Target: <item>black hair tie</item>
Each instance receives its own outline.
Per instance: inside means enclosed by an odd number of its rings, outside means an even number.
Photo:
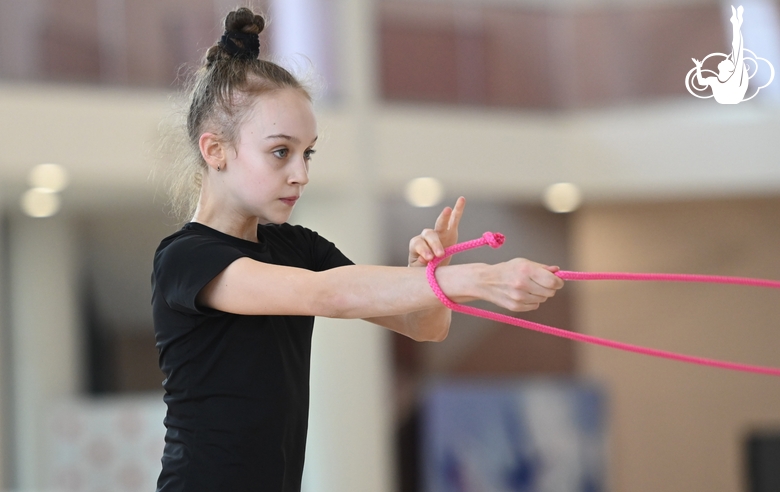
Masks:
[[[224,33],[218,44],[233,58],[241,58],[254,59],[258,58],[260,45],[258,34],[242,32],[243,31],[229,31]]]

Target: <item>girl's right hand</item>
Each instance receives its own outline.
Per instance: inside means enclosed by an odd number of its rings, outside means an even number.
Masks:
[[[564,286],[564,281],[554,274],[560,269],[556,266],[549,266],[530,261],[522,258],[517,258],[506,262],[488,266],[486,276],[481,283],[485,291],[481,298],[499,306],[517,312],[530,311],[538,308],[541,303],[554,296],[556,292]]]

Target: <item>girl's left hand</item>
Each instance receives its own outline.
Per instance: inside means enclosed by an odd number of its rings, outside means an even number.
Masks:
[[[412,238],[409,244],[409,266],[425,266],[435,257],[440,257],[444,255],[444,249],[456,243],[458,239],[458,226],[465,207],[465,197],[459,197],[453,209],[446,206],[437,219],[433,229],[424,229],[421,234]],[[449,257],[439,264],[443,266],[449,263]]]

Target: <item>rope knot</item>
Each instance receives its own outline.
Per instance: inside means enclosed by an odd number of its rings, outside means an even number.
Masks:
[[[485,232],[482,236],[490,247],[495,249],[500,247],[504,243],[505,237],[503,234],[499,233]]]

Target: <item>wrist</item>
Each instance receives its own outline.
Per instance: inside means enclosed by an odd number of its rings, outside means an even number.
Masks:
[[[484,299],[483,287],[484,281],[489,265],[474,263],[436,268],[436,279],[445,295],[453,301],[459,303],[464,303],[480,299]]]

